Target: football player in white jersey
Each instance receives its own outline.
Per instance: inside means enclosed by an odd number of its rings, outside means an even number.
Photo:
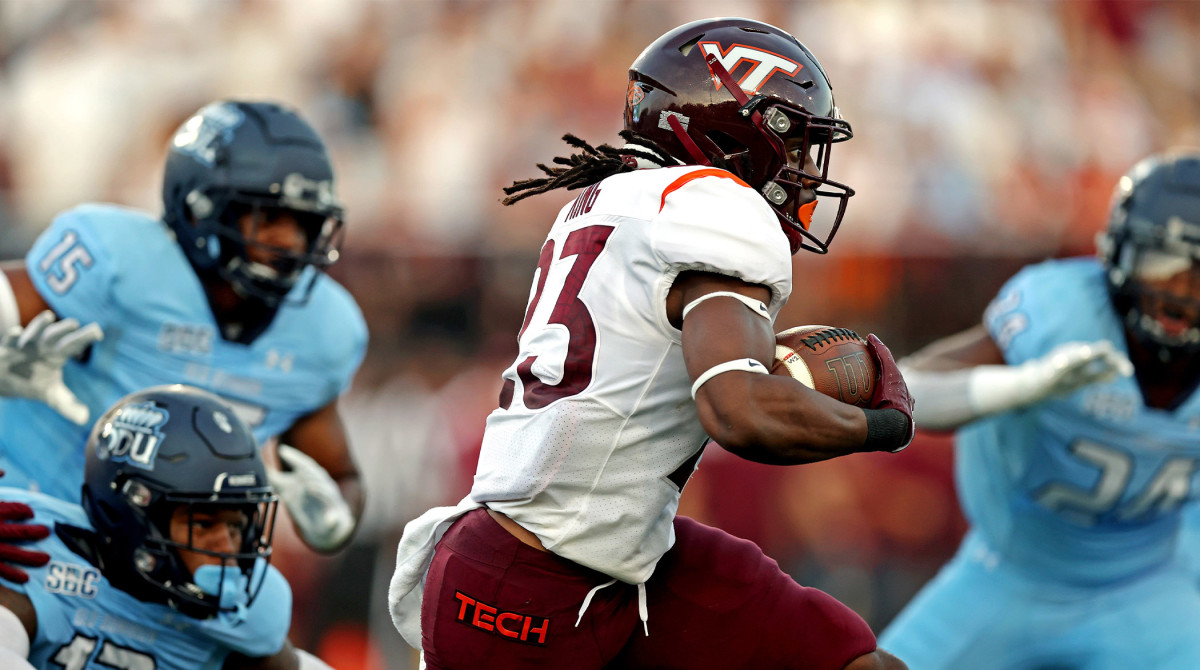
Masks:
[[[22,262],[6,264],[0,274],[0,334],[24,324],[27,332],[10,340],[0,366],[15,381],[0,400],[0,467],[7,472],[2,484],[39,491],[78,503],[87,420],[130,391],[162,383],[186,382],[216,393],[232,404],[263,444],[278,437],[282,470],[272,470],[274,482],[303,540],[316,550],[332,553],[349,542],[363,505],[358,476],[338,414],[337,401],[363,358],[368,334],[354,298],[321,270],[337,260],[343,211],[335,196],[333,167],[321,137],[297,112],[272,102],[218,101],[199,110],[182,124],[170,141],[164,173],[162,216],[102,203],[86,203],[59,213]],[[86,357],[76,355],[90,342]]]
[[[828,177],[831,146],[852,134],[838,114],[826,75],[811,53],[787,32],[746,19],[710,19],[678,27],[653,42],[631,66],[622,147],[592,146],[568,135],[578,153],[543,169],[547,177],[515,183],[505,204],[559,187],[584,190],[560,212],[543,246],[519,339],[519,356],[505,372],[499,408],[490,415],[472,491],[458,507],[433,509],[406,526],[389,595],[394,622],[409,644],[423,649],[428,668],[522,668],[573,667],[897,669],[905,664],[880,649],[864,620],[825,593],[797,585],[753,544],[676,515],[679,496],[710,438],[743,458],[773,464],[807,463],[862,451],[899,451],[912,438],[911,400],[889,352],[873,335],[868,338],[882,374],[870,410],[840,403],[783,376],[766,375],[774,356],[774,319],[790,295],[792,254],[802,248],[824,253],[853,191]],[[814,214],[819,199],[831,215],[821,228]]]

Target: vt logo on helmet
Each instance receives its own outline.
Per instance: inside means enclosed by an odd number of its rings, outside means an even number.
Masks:
[[[705,54],[715,57],[728,72],[732,73],[744,62],[750,63],[750,68],[738,83],[747,94],[754,95],[770,76],[780,71],[792,76],[802,68],[801,64],[774,53],[739,44],[722,49],[720,43],[703,41],[698,44]],[[714,74],[712,79],[718,90],[722,87],[722,79]]]
[[[832,144],[852,138],[851,126],[840,118],[827,76],[811,52],[793,36],[769,24],[738,18],[719,18],[693,22],[672,30],[648,46],[630,67],[625,113],[625,128],[656,143],[682,164],[713,165],[734,173],[763,196],[775,212],[795,251],[801,248],[824,254],[842,220],[852,189],[828,178]]]

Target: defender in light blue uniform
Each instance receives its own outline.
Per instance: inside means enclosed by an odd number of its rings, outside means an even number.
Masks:
[[[337,398],[348,386],[365,353],[367,334],[362,315],[349,293],[321,271],[338,259],[344,213],[335,196],[333,167],[319,134],[293,111],[274,103],[222,101],[205,106],[181,125],[170,142],[163,178],[163,215],[159,217],[112,205],[86,204],[60,214],[29,251],[23,267],[7,266],[0,277],[0,333],[20,322],[32,333],[46,334],[44,309],[105,333],[82,360],[68,360],[57,384],[61,354],[45,355],[36,347],[9,347],[10,358],[25,360],[5,366],[5,377],[24,382],[19,395],[52,403],[0,399],[0,467],[9,472],[4,485],[38,490],[69,501],[78,501],[84,430],[55,413],[60,410],[82,424],[84,406],[93,416],[126,393],[155,384],[186,383],[215,392],[232,404],[262,442],[276,437],[290,448],[277,451],[283,467],[271,475],[303,541],[318,551],[333,552],[349,542],[363,506],[359,477],[337,409]]]
[[[1118,187],[1108,234],[1101,239],[1100,258],[1051,261],[1026,268],[1009,281],[984,314],[986,333],[960,334],[915,354],[906,376],[917,400],[918,423],[923,401],[941,428],[978,418],[958,432],[955,451],[958,495],[971,527],[957,555],[885,631],[880,641],[915,669],[1058,669],[1200,668],[1200,589],[1176,554],[1183,508],[1196,499],[1200,461],[1200,394],[1195,393],[1200,329],[1200,266],[1200,156],[1154,157],[1136,167]],[[924,366],[931,360],[971,365],[969,375],[998,363],[964,388],[969,407],[955,408],[949,394],[959,377]],[[1094,352],[1105,349],[1133,361],[1134,376],[1099,375],[1087,379],[1086,365],[1104,363]],[[1005,404],[989,400],[1015,378],[1026,396]],[[1037,385],[1055,375],[1066,378],[1078,362],[1080,378],[1048,393]]]
[[[267,571],[260,591],[245,612],[225,612],[208,619],[191,618],[161,603],[141,601],[112,585],[97,568],[53,534],[35,547],[50,554],[52,560],[45,567],[28,570],[31,580],[24,586],[5,584],[9,588],[27,596],[37,613],[37,635],[31,642],[29,660],[36,668],[105,669],[209,670],[221,668],[231,651],[253,658],[273,656],[284,647],[290,623],[291,590],[276,568],[260,563]],[[52,527],[61,524],[92,530],[83,508],[43,495],[10,488],[0,488],[0,499],[28,504],[34,511],[36,520]]]
[[[190,670],[291,668],[329,670],[329,665],[293,647],[286,639],[291,613],[291,592],[282,575],[268,565],[278,503],[254,436],[229,405],[211,393],[182,384],[151,387],[120,398],[97,420],[87,440],[81,506],[20,489],[0,488],[6,511],[21,508],[49,533],[28,548],[48,555],[49,563],[28,570],[29,581],[22,585],[0,584],[0,667],[141,670]]]
[[[261,442],[284,432],[298,419],[333,402],[347,388],[365,352],[366,329],[358,306],[344,289],[324,273],[303,277],[292,290],[298,299],[315,278],[307,303],[282,303],[267,329],[249,344],[223,338],[201,282],[165,222],[144,213],[111,205],[87,204],[60,214],[27,254],[25,266],[37,290],[58,315],[101,324],[105,334],[84,361],[69,361],[64,369],[64,382],[90,408],[93,418],[126,393],[164,382],[185,383],[212,391],[233,405]],[[35,489],[65,500],[78,501],[87,428],[75,425],[41,402],[0,398],[0,467],[6,471],[4,485]]]

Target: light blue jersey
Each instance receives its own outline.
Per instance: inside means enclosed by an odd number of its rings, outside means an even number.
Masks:
[[[187,383],[219,394],[234,407],[262,442],[285,431],[298,419],[332,402],[349,384],[364,355],[367,337],[363,317],[351,296],[331,278],[320,275],[306,303],[283,305],[268,329],[249,345],[223,340],[201,284],[165,223],[152,216],[112,205],[88,204],[61,213],[40,237],[26,257],[27,270],[40,294],[60,317],[101,324],[105,339],[94,345],[86,361],[70,361],[64,370],[65,384],[90,408],[93,421],[118,399],[135,390],[166,383]],[[0,398],[0,467],[6,471],[4,485],[35,489],[72,502],[78,501],[83,478],[84,449],[88,427],[76,426],[40,402]],[[309,283],[306,275],[297,286],[297,293]]]
[[[111,585],[96,567],[67,547],[55,532],[33,548],[50,553],[51,561],[42,568],[26,568],[31,580],[23,586],[5,582],[5,586],[28,596],[37,614],[37,635],[31,642],[29,660],[35,667],[74,670],[207,670],[221,668],[231,651],[251,657],[267,657],[282,650],[290,624],[291,591],[284,577],[268,565],[262,588],[243,616],[225,614],[204,620],[188,617],[162,604],[143,602]],[[53,527],[58,522],[91,530],[85,511],[77,505],[23,490],[1,488],[0,499],[27,503],[34,510],[36,521]]]
[[[1145,406],[1135,378],[1121,378],[964,426],[956,440],[956,477],[960,502],[972,527],[958,555],[885,632],[880,643],[917,668],[1073,668],[1200,667],[1200,646],[1192,622],[1200,620],[1200,596],[1174,558],[1183,504],[1196,497],[1200,436],[1200,399],[1195,394],[1172,412]],[[1127,354],[1121,322],[1112,307],[1101,265],[1091,258],[1048,262],[1028,267],[1012,278],[985,312],[984,324],[1008,363],[1015,365],[1044,356],[1060,343],[1106,339]],[[1114,616],[1110,608],[1119,604],[1130,616]]]

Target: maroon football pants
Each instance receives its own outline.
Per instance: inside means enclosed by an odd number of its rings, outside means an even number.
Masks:
[[[608,576],[523,544],[496,523],[483,508],[459,518],[440,541],[427,577],[422,608],[423,649],[429,669],[502,670],[521,668],[716,668],[840,670],[853,659],[876,649],[874,634],[855,612],[819,590],[799,586],[754,544],[684,517],[675,518],[676,543],[661,560],[647,585],[648,637],[638,616],[638,588],[620,582],[596,591],[577,627],[578,613],[590,591],[610,580]]]

